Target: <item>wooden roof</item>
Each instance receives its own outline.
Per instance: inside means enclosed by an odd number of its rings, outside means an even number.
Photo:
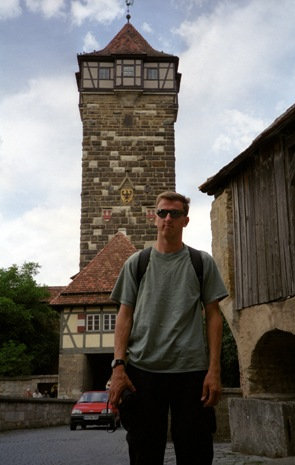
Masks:
[[[124,234],[119,232],[109,242],[74,278],[72,282],[60,292],[61,293],[50,302],[51,305],[60,307],[69,306],[93,305],[109,303],[110,305],[112,302],[109,297],[121,269],[126,259],[137,250]]]
[[[85,57],[97,57],[95,56],[106,57],[116,55],[144,55],[152,57],[162,57],[160,58],[168,57],[173,60],[179,60],[176,56],[167,54],[161,51],[158,51],[151,47],[150,45],[143,37],[135,28],[131,23],[126,23],[122,28],[105,48],[99,51],[94,51],[91,53],[86,53],[78,55],[78,59]]]
[[[229,181],[251,157],[255,156],[255,151],[257,150],[258,146],[277,134],[288,124],[295,119],[295,104],[289,108],[258,136],[246,150],[241,153],[228,164],[221,169],[218,173],[211,177],[199,187],[199,190],[212,196],[222,190]]]

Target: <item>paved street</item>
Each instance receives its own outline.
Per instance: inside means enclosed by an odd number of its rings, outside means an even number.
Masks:
[[[67,426],[61,427],[13,431],[0,433],[0,464],[7,465],[129,465],[124,429],[119,429],[113,434],[101,429],[93,429],[70,431]],[[273,459],[251,456],[246,456],[231,452],[230,444],[215,444],[215,454],[214,465],[295,465],[295,457],[284,459]],[[175,458],[172,444],[169,443],[166,450],[165,465],[176,465]]]

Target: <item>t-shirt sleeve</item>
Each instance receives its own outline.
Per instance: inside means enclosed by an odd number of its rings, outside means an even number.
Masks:
[[[206,252],[202,251],[203,267],[203,287],[202,291],[203,301],[205,305],[216,300],[219,301],[228,296],[228,293],[216,264],[213,258]]]
[[[127,305],[135,307],[137,296],[138,290],[137,281],[136,277],[137,271],[138,258],[139,252],[137,252],[129,257],[126,261],[122,268],[111,294],[111,299],[118,303]]]

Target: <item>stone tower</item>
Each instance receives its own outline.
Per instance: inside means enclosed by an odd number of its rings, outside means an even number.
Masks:
[[[175,190],[175,156],[174,129],[178,108],[177,99],[181,76],[178,72],[178,57],[153,49],[129,21],[103,50],[78,55],[79,71],[76,76],[80,98],[79,105],[83,128],[80,258],[80,268],[84,267],[108,242],[119,230],[124,232],[137,249],[142,248],[155,241],[156,231],[154,224],[154,203],[157,195],[163,190]]]

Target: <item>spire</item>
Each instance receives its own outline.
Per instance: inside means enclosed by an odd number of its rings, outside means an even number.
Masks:
[[[125,0],[126,2],[127,9],[127,13],[126,17],[128,24],[131,18],[129,7],[133,5],[134,1],[135,0]]]

